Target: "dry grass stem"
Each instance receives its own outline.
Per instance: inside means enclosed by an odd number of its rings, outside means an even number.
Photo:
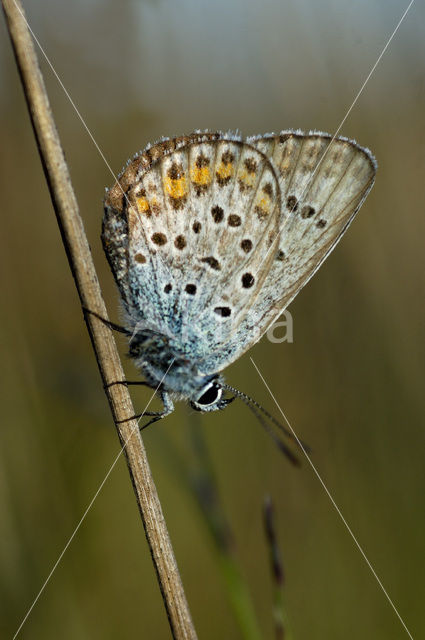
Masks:
[[[89,309],[107,319],[107,314],[75,196],[38,63],[33,42],[19,0],[2,0],[4,10],[42,163],[65,248],[82,306]],[[112,331],[101,321],[91,314],[87,314],[86,322],[121,444],[125,446],[125,453],[130,474],[172,632],[174,639],[195,639],[196,634],[192,621],[158,496],[136,421],[118,422],[135,414],[127,388],[123,385],[106,386],[112,382],[125,379]]]

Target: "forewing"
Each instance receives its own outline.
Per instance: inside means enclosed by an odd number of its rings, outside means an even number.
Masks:
[[[344,138],[332,139],[331,135],[318,133],[305,134],[288,131],[276,136],[270,136],[248,139],[249,144],[254,146],[269,158],[278,177],[282,201],[279,235],[271,250],[273,258],[263,283],[261,295],[256,298],[224,352],[219,364],[215,355],[205,363],[206,370],[222,369],[254,344],[312,276],[339,240],[356,214],[372,186],[376,170],[376,163],[369,151]]]
[[[115,184],[106,193],[104,204],[104,214],[102,230],[102,243],[121,296],[129,322],[132,318],[154,326],[159,330],[165,323],[161,315],[161,298],[159,294],[162,272],[162,261],[156,257],[156,246],[152,247],[148,241],[144,225],[151,218],[156,219],[168,212],[163,203],[163,187],[161,178],[158,174],[158,166],[166,156],[189,144],[201,136],[195,135],[164,140],[138,154],[128,162]],[[213,141],[219,134],[203,134],[201,139]],[[161,236],[157,236],[156,241],[161,243]]]
[[[170,344],[196,362],[202,361],[222,345],[230,343],[232,335],[258,297],[273,260],[272,243],[277,241],[282,210],[279,184],[272,164],[262,152],[236,139],[228,139],[212,134],[195,134],[187,137],[161,143],[131,163],[107,196],[103,239],[108,256],[129,315],[168,337]],[[116,228],[127,223],[127,233],[116,234]],[[128,268],[127,275],[122,264],[124,260]]]

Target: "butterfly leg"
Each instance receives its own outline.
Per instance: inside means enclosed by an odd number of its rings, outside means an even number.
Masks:
[[[174,411],[174,405],[168,393],[161,391],[160,394],[161,402],[162,400],[164,406],[162,411],[156,412],[151,412],[145,411],[141,413],[134,415],[129,418],[122,420],[118,421],[118,423],[122,423],[131,420],[140,418],[146,416],[152,418],[148,423],[140,427],[140,431],[144,429],[151,424],[165,417]]]
[[[121,385],[128,386],[130,385],[147,386],[151,388],[153,387],[147,382],[145,381],[136,381],[118,380],[104,385],[105,390],[106,389],[112,386],[120,384]]]
[[[128,336],[133,336],[132,332],[123,327],[104,318],[95,312],[83,307],[83,312],[85,316],[89,313],[93,315],[103,322],[107,326],[111,329],[124,334]],[[121,381],[115,381],[104,385],[105,390],[106,389],[117,384],[126,385],[124,386],[133,385],[147,386],[152,387],[145,381],[129,381],[123,380]]]
[[[145,428],[158,421],[162,419],[174,411],[174,405],[168,393],[163,391],[159,393],[164,406],[163,411],[159,412],[145,412],[140,415],[153,416],[146,424],[140,427],[140,431],[144,430]]]
[[[128,336],[134,335],[129,330],[122,326],[108,320],[104,318],[97,313],[85,307],[82,307],[84,315],[90,314],[94,316],[103,322],[107,326],[112,330],[122,333]]]

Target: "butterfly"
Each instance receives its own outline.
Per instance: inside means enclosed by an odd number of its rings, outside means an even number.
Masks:
[[[224,409],[237,395],[246,401],[251,399],[224,383],[221,372],[255,344],[313,275],[347,229],[373,185],[377,165],[372,154],[351,140],[319,132],[288,131],[243,139],[235,134],[200,132],[161,141],[147,148],[129,161],[114,185],[106,192],[102,234],[103,246],[121,296],[125,319],[124,333],[129,337],[129,354],[145,377],[144,384],[156,389],[163,403],[163,411],[151,413],[153,422],[173,412],[175,400],[187,400],[194,409],[204,412]],[[223,397],[226,390],[234,393],[232,398]]]

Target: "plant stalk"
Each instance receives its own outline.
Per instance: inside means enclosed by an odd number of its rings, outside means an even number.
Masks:
[[[124,449],[129,471],[173,637],[179,640],[195,640],[196,635],[158,496],[136,420],[121,421],[135,414],[127,388],[120,384],[109,386],[112,382],[124,380],[124,374],[113,335],[111,329],[93,314],[85,313],[85,319],[103,383],[120,441]],[[69,173],[49,103],[34,46],[20,0],[2,0],[3,7],[41,160],[68,260],[83,309],[89,309],[107,320],[107,314]]]

